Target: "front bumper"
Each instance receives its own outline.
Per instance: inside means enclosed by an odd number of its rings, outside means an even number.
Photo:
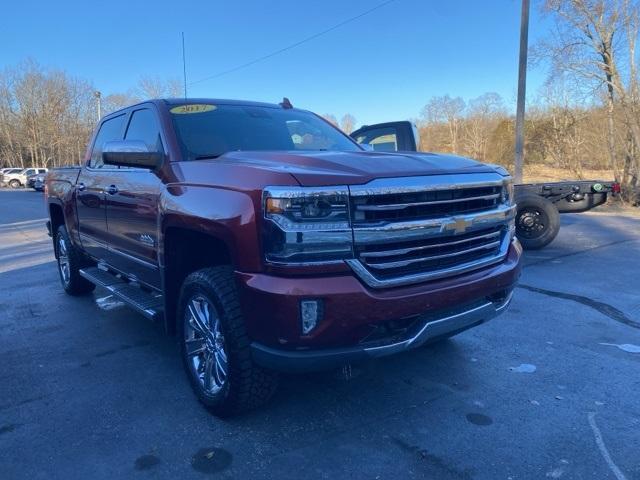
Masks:
[[[511,301],[513,290],[507,290],[504,297],[498,301],[487,300],[476,305],[468,306],[457,312],[442,315],[426,314],[418,323],[404,338],[378,345],[363,345],[345,348],[317,350],[291,351],[277,349],[268,347],[255,342],[251,344],[254,361],[263,367],[278,371],[293,372],[300,372],[326,370],[348,364],[361,362],[370,358],[381,357],[398,353],[419,347],[431,341],[445,337],[450,334],[457,333],[481,324],[497,316],[506,310]]]
[[[388,289],[370,289],[352,274],[292,278],[269,275],[237,272],[236,277],[248,332],[256,362],[268,368],[290,371],[322,370],[376,356],[392,354],[418,346],[430,340],[480,324],[502,313],[508,305],[512,291],[520,275],[522,248],[515,239],[511,244],[505,258],[501,263],[453,277]],[[300,324],[300,300],[321,299],[324,305],[323,317],[316,328],[308,335],[302,335]],[[407,327],[403,331],[395,330],[386,338],[382,338],[377,332],[399,323]]]

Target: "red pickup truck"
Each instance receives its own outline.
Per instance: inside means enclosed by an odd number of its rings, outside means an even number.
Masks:
[[[370,152],[314,113],[294,108],[286,99],[280,104],[203,99],[149,101],[115,112],[100,121],[81,167],[57,169],[48,174],[45,189],[50,219],[48,223],[63,288],[71,295],[87,294],[99,285],[179,338],[187,375],[199,399],[217,415],[227,415],[260,405],[272,395],[277,385],[277,372],[327,369],[400,352],[449,337],[493,318],[507,308],[520,273],[521,246],[515,237],[513,183],[505,170],[463,158],[422,153]]]

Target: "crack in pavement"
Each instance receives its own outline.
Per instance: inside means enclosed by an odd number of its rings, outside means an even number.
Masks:
[[[517,287],[533,292],[557,298],[574,301],[589,307],[608,317],[613,320],[624,324],[634,328],[640,329],[640,323],[630,318],[624,313],[611,305],[579,295],[549,290],[523,284],[519,284]]]

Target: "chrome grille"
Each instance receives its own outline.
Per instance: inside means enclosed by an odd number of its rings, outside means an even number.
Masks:
[[[502,185],[492,186],[476,187],[478,188],[454,189],[401,193],[394,193],[365,197],[353,197],[352,202],[353,220],[354,224],[370,223],[431,218],[447,215],[458,215],[481,211],[496,207],[501,201]]]
[[[355,259],[346,261],[367,285],[376,288],[410,284],[464,273],[500,262],[506,256],[512,237],[512,221],[516,208],[504,202],[503,191],[505,178],[495,172],[478,174],[446,175],[375,180],[364,186],[350,187],[352,220],[354,236]]]
[[[422,240],[363,246],[357,248],[358,257],[364,266],[381,279],[449,268],[489,256],[494,256],[498,254],[505,231],[503,227],[500,226],[460,235],[448,235]]]

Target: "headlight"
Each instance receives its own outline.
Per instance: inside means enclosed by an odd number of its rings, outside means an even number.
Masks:
[[[503,204],[512,205],[515,203],[514,198],[514,186],[512,178],[508,177],[507,179],[503,180],[502,197],[501,199]]]
[[[272,263],[297,264],[336,262],[353,256],[352,245],[352,237],[349,219],[348,187],[324,187],[320,188],[292,187],[267,187],[263,193],[263,207],[265,222],[263,241],[266,260]]]
[[[514,186],[512,178],[508,177],[503,180],[503,184],[501,196],[501,203],[504,205],[511,206],[515,205]],[[513,239],[515,235],[515,215],[509,219],[508,224],[508,234],[510,239]]]

